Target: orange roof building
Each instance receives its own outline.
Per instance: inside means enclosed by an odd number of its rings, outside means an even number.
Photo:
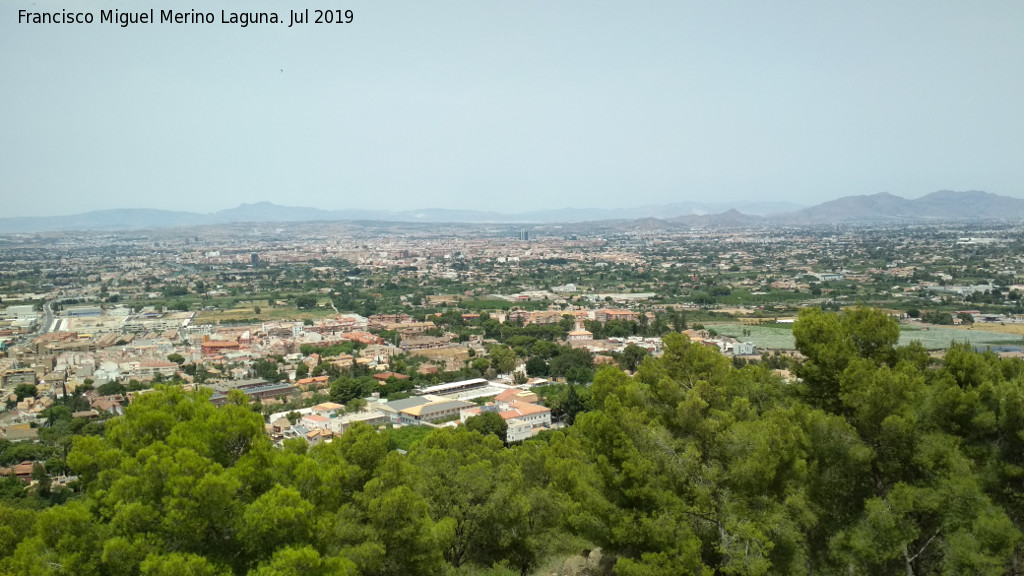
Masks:
[[[238,350],[241,348],[240,343],[236,340],[211,340],[208,336],[204,336],[204,339],[201,345],[201,350],[203,354],[208,355],[221,354],[227,351]]]

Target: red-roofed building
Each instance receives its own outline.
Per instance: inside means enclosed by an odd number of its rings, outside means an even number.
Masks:
[[[368,332],[357,331],[346,334],[346,339],[353,341],[369,345],[376,344],[383,344],[384,340],[378,336]]]
[[[118,393],[114,395],[104,396],[98,397],[90,402],[90,407],[100,412],[104,412],[118,416],[124,414],[124,405],[126,401],[124,397]]]
[[[297,380],[295,385],[302,390],[307,390],[311,387],[318,387],[329,382],[329,376],[325,375],[310,377]]]
[[[495,402],[500,403],[506,403],[506,404],[517,401],[531,403],[535,403],[539,402],[539,398],[536,393],[516,388],[509,388],[495,396]]]
[[[575,341],[589,341],[593,340],[593,335],[590,331],[584,330],[575,330],[568,333],[567,336],[568,341],[572,342]]]
[[[32,469],[35,462],[29,461],[24,461],[9,468],[0,468],[0,475],[5,477],[14,476],[26,482],[30,482],[31,480]]]
[[[142,362],[135,371],[136,375],[142,378],[151,378],[158,374],[167,377],[173,376],[179,368],[177,364],[171,362],[155,360],[157,361]]]
[[[314,446],[326,442],[331,441],[335,435],[332,431],[324,429],[312,429],[304,436],[309,445]]]
[[[319,414],[307,414],[302,417],[300,423],[311,430],[315,429],[326,430],[329,426],[330,422],[330,418]]]
[[[600,309],[595,312],[595,320],[602,323],[612,320],[629,321],[636,321],[636,314],[630,310],[616,309]]]
[[[239,350],[241,346],[237,340],[211,340],[208,336],[204,336],[204,339],[201,345],[201,350],[204,355],[211,355],[222,354],[225,352],[235,350]]]
[[[531,437],[537,429],[549,427],[551,423],[551,413],[550,409],[540,405],[516,400],[510,401],[498,401],[483,407],[470,407],[460,411],[460,421],[464,423],[470,417],[478,415],[488,411],[496,411],[508,425],[506,433],[506,442],[513,442],[520,441]]]

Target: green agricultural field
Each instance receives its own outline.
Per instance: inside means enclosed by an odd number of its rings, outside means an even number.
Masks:
[[[948,347],[951,341],[968,341],[973,345],[980,346],[991,345],[995,346],[1022,345],[1024,341],[1020,335],[974,329],[966,330],[941,326],[930,326],[926,329],[915,326],[900,325],[901,333],[900,344],[906,344],[914,340],[919,340],[928,349],[940,349]]]
[[[953,341],[967,341],[976,346],[991,345],[995,346],[1024,345],[1024,339],[1019,335],[980,330],[965,330],[939,326],[931,326],[926,329],[914,326],[900,325],[901,333],[899,344],[903,346],[915,340],[919,341],[928,349],[944,349]],[[794,339],[792,333],[792,324],[780,324],[749,326],[738,324],[706,324],[705,328],[712,329],[721,334],[745,341],[752,341],[759,349],[794,349]],[[750,336],[743,336],[743,329],[749,330]]]
[[[458,303],[458,309],[475,311],[496,310],[519,308],[527,310],[545,310],[551,302],[543,301],[530,301],[514,302],[498,299],[465,299]]]
[[[766,294],[760,293],[755,295],[745,288],[736,288],[728,295],[718,296],[714,298],[719,305],[738,306],[756,306],[773,305],[783,303],[789,303],[802,301],[813,297],[806,293],[795,292],[791,290],[771,290]]]
[[[230,322],[249,321],[255,319],[262,321],[294,321],[335,316],[336,313],[327,299],[319,299],[317,308],[301,310],[291,303],[283,306],[270,306],[267,300],[243,301],[231,308],[212,311],[201,311],[197,318],[196,324],[214,324],[220,322]],[[255,307],[260,307],[260,314],[255,313]]]
[[[712,329],[722,335],[729,336],[744,341],[752,342],[760,349],[794,349],[794,340],[792,332],[792,324],[778,324],[746,325],[731,323],[733,324],[705,324],[705,329]],[[742,330],[748,330],[750,335],[745,337]]]

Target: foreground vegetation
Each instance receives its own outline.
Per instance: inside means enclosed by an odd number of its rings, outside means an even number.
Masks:
[[[664,357],[645,359],[634,377],[612,367],[598,370],[588,399],[593,409],[578,415],[572,427],[508,448],[495,437],[464,429],[437,430],[411,446],[407,454],[389,450],[389,437],[358,425],[332,443],[307,449],[301,441],[276,450],[265,436],[261,418],[237,395],[226,407],[214,408],[204,394],[168,387],[141,396],[99,436],[78,436],[66,462],[80,476],[82,494],[42,511],[19,507],[11,499],[0,511],[0,574],[284,575],[527,574],[550,559],[598,546],[614,558],[614,573],[627,576],[697,574],[1020,574],[1024,507],[1024,364],[955,344],[942,361],[933,360],[919,344],[898,348],[899,328],[886,314],[859,308],[837,315],[811,309],[803,311],[792,332],[806,360],[794,369],[802,381],[786,383],[763,365],[735,368],[729,360],[678,335],[666,336]]]

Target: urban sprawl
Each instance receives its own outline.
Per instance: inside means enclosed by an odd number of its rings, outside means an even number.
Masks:
[[[734,364],[765,363],[785,379],[794,379],[788,367],[800,358],[793,345],[792,326],[802,308],[837,310],[857,306],[879,307],[901,323],[901,342],[919,341],[936,357],[954,340],[1003,355],[1020,355],[1024,324],[1021,230],[1005,224],[679,231],[645,227],[642,222],[625,227],[597,225],[535,226],[478,225],[440,226],[316,223],[104,233],[25,234],[0,236],[0,381],[7,409],[0,418],[0,438],[32,445],[0,472],[32,480],[34,466],[62,484],[75,482],[50,433],[39,433],[65,410],[81,430],[121,414],[138,397],[168,382],[205,393],[212,404],[245,403],[264,415],[267,434],[278,444],[298,438],[312,445],[331,441],[357,421],[391,433],[399,447],[432,428],[464,425],[472,417],[495,413],[504,423],[502,439],[511,444],[568,424],[585,406],[595,369],[606,364],[633,373],[647,356],[661,356],[664,336],[675,331],[730,358]]]

